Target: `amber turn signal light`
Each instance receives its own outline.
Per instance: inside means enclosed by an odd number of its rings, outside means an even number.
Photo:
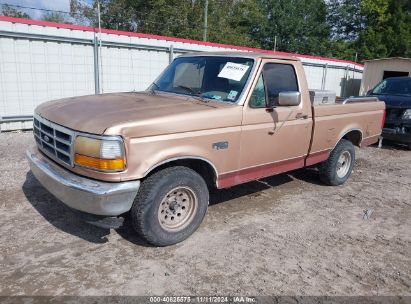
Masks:
[[[117,171],[124,170],[125,168],[125,163],[124,159],[103,159],[92,157],[87,156],[79,154],[75,154],[75,163],[82,166],[99,170],[110,171]]]

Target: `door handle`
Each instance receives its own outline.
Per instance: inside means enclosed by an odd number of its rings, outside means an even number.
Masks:
[[[307,119],[308,117],[308,115],[301,113],[297,113],[295,117],[297,119]]]

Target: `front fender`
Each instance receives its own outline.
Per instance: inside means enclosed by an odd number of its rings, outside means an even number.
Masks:
[[[142,138],[131,139],[129,142],[128,153],[128,174],[131,179],[139,179],[144,177],[157,167],[171,161],[186,159],[195,159],[204,161],[211,165],[215,172],[216,176],[225,172],[234,170],[239,167],[240,135],[240,127],[225,128],[224,133],[219,130],[208,130],[204,131],[179,134],[164,135]],[[220,145],[224,148],[219,148],[219,143],[227,143],[227,145]]]

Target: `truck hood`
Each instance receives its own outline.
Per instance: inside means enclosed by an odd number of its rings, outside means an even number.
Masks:
[[[407,108],[411,108],[411,96],[393,95],[371,95],[369,96],[374,96],[385,102],[387,107]]]
[[[97,134],[121,135],[131,137],[137,137],[153,135],[157,135],[239,125],[241,121],[241,106],[237,105],[211,101],[207,103],[192,97],[164,93],[136,92],[117,93],[76,97],[47,102],[42,104],[36,108],[35,112],[42,117],[60,125],[82,132]]]

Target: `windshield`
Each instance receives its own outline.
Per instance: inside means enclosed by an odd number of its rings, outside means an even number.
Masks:
[[[240,96],[250,74],[254,61],[253,59],[236,57],[200,56],[195,56],[191,57],[182,57],[175,59],[157,80],[156,82],[151,85],[150,89],[155,90],[195,96],[222,101],[232,102],[236,102]]]
[[[409,77],[406,77],[402,78],[388,78],[384,80],[373,89],[372,94],[379,95],[402,95],[411,96],[411,78]]]

